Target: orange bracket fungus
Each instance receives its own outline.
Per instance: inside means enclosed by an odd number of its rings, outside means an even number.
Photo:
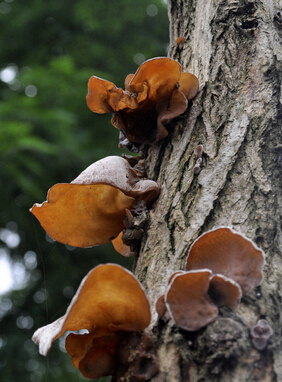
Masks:
[[[148,60],[140,65],[135,74],[129,74],[125,80],[125,90],[116,87],[113,83],[95,76],[91,77],[88,84],[87,105],[94,113],[113,113],[111,123],[122,132],[120,143],[121,147],[126,146],[130,149],[130,142],[133,143],[133,150],[137,151],[140,144],[152,144],[157,141],[166,137],[168,132],[165,126],[174,118],[184,113],[188,105],[188,101],[196,96],[199,88],[199,83],[197,78],[193,74],[187,73],[181,73],[181,67],[179,63],[167,57],[161,57]]]
[[[118,367],[117,360],[118,356],[116,353],[120,343],[125,341],[130,332],[141,332],[149,325],[151,317],[149,304],[141,285],[132,273],[115,264],[103,264],[98,266],[91,270],[81,283],[67,310],[65,315],[54,322],[39,329],[35,332],[32,338],[35,343],[39,345],[39,350],[42,355],[46,356],[53,342],[67,331],[77,331],[85,328],[89,333],[83,334],[70,333],[66,339],[66,349],[70,356],[75,367],[79,369],[86,378],[98,378],[108,375],[113,375]]]
[[[242,290],[242,296],[246,295],[252,288],[259,285],[263,279],[263,269],[265,256],[263,251],[258,248],[253,242],[242,235],[234,231],[230,228],[222,227],[207,232],[198,238],[193,244],[190,249],[186,265],[186,270],[194,270],[206,268],[211,270],[215,274],[220,274],[225,276],[239,284]]]
[[[48,234],[56,241],[76,247],[89,247],[106,243],[116,238],[123,229],[123,221],[126,216],[126,209],[131,210],[142,199],[147,206],[151,204],[158,194],[158,187],[156,183],[141,176],[130,164],[125,158],[114,156],[109,156],[92,164],[75,179],[70,183],[56,184],[48,191],[47,200],[41,204],[35,204],[30,211],[35,215]]]

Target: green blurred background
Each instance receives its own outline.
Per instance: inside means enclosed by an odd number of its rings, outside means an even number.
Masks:
[[[48,238],[38,222],[28,210],[33,204],[45,201],[47,191],[54,183],[69,182],[91,163],[108,155],[121,155],[123,151],[118,148],[118,131],[110,123],[110,115],[96,115],[87,108],[85,100],[88,80],[92,74],[107,79],[122,87],[125,76],[136,71],[137,67],[145,60],[157,56],[166,56],[169,39],[169,34],[166,4],[163,0],[6,0],[0,3],[0,180],[1,189],[0,206],[0,276],[11,274],[13,283],[10,290],[0,296],[0,382],[54,382],[79,381],[84,379],[72,365],[70,357],[64,352],[64,339],[57,340],[47,358],[40,356],[37,347],[30,339],[35,330],[63,315],[80,281],[88,271],[99,263],[114,262],[130,268],[133,260],[123,258],[113,250],[111,244],[85,249],[74,249],[52,241]]]

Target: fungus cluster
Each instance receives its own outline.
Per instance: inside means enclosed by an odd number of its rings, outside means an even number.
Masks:
[[[35,215],[48,234],[56,241],[76,247],[89,247],[110,242],[120,234],[124,227],[123,221],[126,217],[126,210],[133,210],[141,199],[148,206],[158,196],[158,187],[156,183],[141,176],[130,164],[125,158],[114,156],[109,156],[92,164],[75,179],[70,183],[55,184],[48,192],[47,201],[41,204],[35,204],[30,211]]]
[[[251,333],[252,341],[253,346],[258,350],[263,350],[266,348],[269,338],[273,335],[273,331],[267,320],[263,319],[260,319],[254,327],[252,327],[250,333]]]
[[[73,365],[87,378],[100,378],[111,374],[115,381],[146,381],[158,373],[158,364],[152,341],[144,330],[148,327],[151,317],[149,303],[141,285],[132,273],[115,264],[104,264],[92,269],[83,280],[63,317],[37,330],[33,336],[33,341],[38,344],[40,353],[46,356],[54,341],[68,331],[72,331],[66,338],[66,350],[72,358]],[[49,189],[46,202],[32,206],[31,210],[46,231],[54,240],[76,247],[90,247],[111,241],[118,252],[125,256],[131,256],[136,250],[136,241],[140,240],[147,215],[147,208],[158,196],[158,185],[153,181],[145,178],[145,172],[140,157],[110,156],[92,164],[70,183],[59,183]],[[173,319],[180,328],[189,331],[197,331],[217,318],[219,307],[226,306],[233,309],[250,290],[261,283],[265,254],[252,242],[229,228],[220,228],[205,233],[194,242],[189,252],[185,270],[175,272],[171,277],[165,294],[158,299],[156,306],[159,316],[165,320]],[[112,124],[120,130],[120,147],[126,146],[132,151],[138,152],[141,144],[152,144],[168,135],[167,126],[172,120],[185,112],[189,101],[197,94],[199,87],[198,79],[191,73],[182,73],[180,64],[169,58],[156,58],[144,62],[134,74],[129,74],[125,80],[125,90],[117,87],[113,83],[95,76],[91,77],[88,84],[87,105],[95,113],[112,113]],[[262,350],[273,331],[264,322],[260,322],[251,331],[254,346]],[[196,159],[194,173],[199,174],[202,162],[203,146],[198,144],[194,152]],[[177,45],[180,51],[186,42],[183,37],[179,37]],[[84,334],[73,333],[81,330],[87,330]]]
[[[117,87],[113,83],[95,76],[91,77],[88,84],[87,105],[94,113],[111,113],[113,116],[111,121],[113,125],[121,131],[121,146],[129,145],[128,148],[137,151],[140,144],[152,144],[157,141],[166,137],[168,133],[166,126],[171,120],[184,113],[188,105],[188,101],[195,97],[199,88],[199,83],[197,78],[193,74],[187,73],[182,73],[180,64],[174,60],[166,57],[162,57],[144,61],[137,70],[135,74],[129,74],[125,80],[125,90]]]
[[[114,375],[118,378],[135,378],[141,381],[149,379],[158,372],[158,368],[152,342],[148,336],[139,332],[146,328],[150,321],[150,312],[149,305],[140,284],[131,273],[113,264],[95,267],[83,280],[65,315],[54,322],[36,331],[32,339],[39,345],[40,353],[46,355],[54,341],[67,331],[88,330],[87,334],[69,334],[66,339],[66,350],[71,355],[74,366],[78,368],[85,377],[98,378],[107,375]],[[111,241],[118,252],[125,256],[133,255],[138,247],[136,243],[142,236],[144,223],[147,218],[147,208],[158,196],[158,186],[154,181],[146,179],[143,161],[138,157],[124,157],[110,156],[92,164],[70,183],[59,183],[50,188],[47,195],[47,200],[41,204],[34,204],[30,211],[34,214],[50,237],[56,241],[76,247],[90,247]],[[168,133],[165,127],[171,120],[184,112],[190,100],[196,95],[199,86],[197,78],[189,73],[182,73],[180,64],[169,58],[157,58],[148,61],[141,65],[135,74],[128,75],[125,80],[125,90],[118,88],[112,83],[94,76],[90,78],[87,102],[90,109],[97,113],[113,113],[112,124],[120,130],[120,147],[125,147],[137,153],[141,144],[151,144],[165,137]],[[130,352],[135,346],[135,356]]]
[[[180,328],[190,331],[195,331],[205,326],[216,318],[218,314],[218,307],[226,306],[232,309],[237,305],[241,298],[247,294],[252,288],[259,285],[263,279],[264,253],[250,240],[228,228],[219,228],[205,233],[196,240],[191,247],[188,256],[185,271],[178,271],[171,276],[166,293],[158,299],[156,306],[157,313],[166,320],[172,318]]]
[[[117,252],[126,257],[132,256],[137,252],[137,248],[142,237],[144,232],[143,227],[147,219],[147,210],[145,202],[141,200],[133,206],[135,207],[130,211],[126,208],[126,216],[123,222],[124,226],[124,230],[112,241],[113,246]]]
[[[33,341],[39,345],[39,350],[42,355],[46,356],[53,342],[67,331],[77,331],[85,328],[89,333],[83,334],[69,333],[66,339],[66,350],[72,358],[73,365],[87,378],[99,378],[103,376],[115,374],[120,366],[120,345],[126,346],[127,340],[131,343],[130,333],[143,331],[149,325],[151,316],[149,304],[141,285],[132,273],[115,264],[104,264],[96,267],[90,271],[81,283],[67,310],[65,315],[54,322],[37,330],[32,337]],[[122,361],[123,368],[128,360],[124,355]],[[154,371],[157,367],[154,359]]]

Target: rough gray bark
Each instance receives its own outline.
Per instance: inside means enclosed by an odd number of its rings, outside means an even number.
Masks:
[[[282,0],[170,0],[168,6],[171,25],[171,41],[170,56],[181,63],[184,71],[190,71],[198,77],[200,82],[200,91],[185,115],[177,121],[168,138],[148,150],[146,160],[148,177],[158,182],[160,194],[151,211],[147,230],[134,271],[145,287],[153,309],[157,298],[164,292],[168,279],[175,270],[183,269],[190,245],[200,234],[214,227],[230,226],[256,242],[266,252],[266,264],[264,270],[264,282],[245,297],[234,311],[223,308],[215,321],[199,332],[191,333],[180,330],[171,322],[165,324],[159,321],[154,311],[152,329],[157,346],[161,372],[153,381],[282,381],[282,348],[281,344],[282,298],[281,282],[282,278],[281,248],[282,182],[280,173],[282,160],[281,103],[282,31]],[[251,344],[250,329],[261,318],[266,318],[274,330],[274,334],[266,350],[258,351]],[[195,163],[194,148],[201,143],[204,147],[204,161],[201,173],[195,176],[193,169]],[[185,36],[184,48],[180,50],[175,43],[178,36]]]

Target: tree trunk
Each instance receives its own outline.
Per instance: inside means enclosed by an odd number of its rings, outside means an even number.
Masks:
[[[168,6],[170,21],[170,56],[180,62],[184,70],[196,75],[200,82],[200,91],[183,117],[175,123],[168,138],[149,148],[146,154],[147,177],[158,182],[160,190],[159,197],[151,209],[148,227],[134,271],[145,287],[153,311],[157,298],[164,292],[169,278],[174,271],[184,269],[188,250],[194,240],[201,234],[214,227],[228,226],[252,239],[266,254],[263,283],[249,293],[233,311],[227,308],[221,308],[218,318],[202,330],[195,332],[181,330],[171,321],[165,323],[159,320],[154,310],[152,329],[157,348],[161,371],[152,381],[229,381],[282,381],[282,348],[281,344],[282,298],[281,281],[282,277],[281,248],[282,182],[280,172],[282,160],[281,104],[282,24],[282,1],[266,0],[170,0]],[[274,332],[265,350],[257,351],[251,343],[250,329],[262,318],[266,318]],[[194,150],[199,143],[204,147],[203,167],[199,175],[194,174],[195,157]],[[177,46],[176,41],[179,36],[185,37],[184,47]]]

